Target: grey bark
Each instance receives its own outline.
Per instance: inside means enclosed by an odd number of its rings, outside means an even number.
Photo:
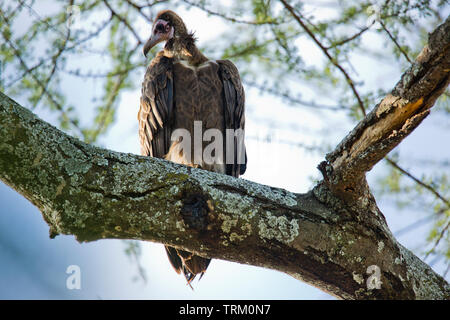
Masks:
[[[50,235],[65,234],[75,235],[78,241],[92,241],[102,239],[134,239],[157,242],[184,249],[205,257],[215,258],[269,268],[284,272],[338,297],[346,299],[450,299],[450,285],[408,250],[399,244],[392,235],[365,181],[365,173],[413,130],[428,113],[435,100],[449,84],[449,19],[430,36],[428,46],[392,92],[350,133],[320,167],[325,179],[307,194],[297,194],[281,189],[198,169],[182,166],[159,159],[115,152],[91,146],[65,134],[37,117],[0,92],[0,179],[16,190],[38,207],[50,228]],[[193,198],[203,203],[205,215],[200,217],[189,216],[189,207]],[[372,266],[380,269],[381,285],[379,289],[370,288]]]

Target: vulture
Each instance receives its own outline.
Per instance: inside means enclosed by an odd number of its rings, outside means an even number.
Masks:
[[[235,65],[229,60],[210,60],[196,47],[194,34],[188,31],[182,19],[173,11],[165,10],[158,13],[154,21],[149,40],[145,43],[143,51],[146,57],[150,49],[161,42],[165,42],[164,48],[156,54],[147,68],[142,86],[140,105],[138,116],[139,126],[139,135],[142,155],[166,159],[173,162],[237,177],[245,173],[247,161],[243,133],[245,120],[244,111],[244,91],[238,71]],[[223,134],[223,152],[215,150],[214,162],[203,160],[196,162],[194,156],[198,150],[190,151],[180,147],[182,139],[172,136],[177,129],[186,129],[192,139],[195,135],[195,123],[201,124],[202,133],[211,128]],[[198,275],[200,280],[211,260],[170,246],[165,246],[170,263],[178,274],[183,273],[188,284]],[[205,149],[208,140],[203,136],[200,144],[201,152]],[[232,134],[226,135],[230,129]],[[235,134],[242,131],[241,135]],[[195,144],[191,143],[192,149]]]

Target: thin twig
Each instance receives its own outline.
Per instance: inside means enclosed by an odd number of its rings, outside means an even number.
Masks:
[[[306,32],[310,37],[319,47],[323,52],[332,64],[339,69],[344,76],[347,82],[355,96],[358,102],[359,107],[361,111],[364,116],[366,115],[364,104],[361,98],[354,85],[354,81],[350,77],[343,67],[336,61],[336,59],[331,56],[326,47],[319,41],[308,27],[303,21],[299,14],[297,14],[295,9],[291,6],[284,0],[280,0],[288,11],[289,11],[294,18]]]
[[[121,86],[127,77],[128,73],[124,72],[120,74],[116,81],[107,101],[105,110],[102,112],[102,116],[98,123],[97,127],[94,132],[91,136],[90,141],[86,141],[89,143],[95,141],[100,133],[102,133],[106,123],[107,117],[110,112],[114,102],[118,95],[119,90]],[[141,44],[138,42],[135,47],[128,52],[127,59],[128,64],[131,56],[139,46]]]
[[[293,148],[298,148],[303,149],[309,152],[313,152],[322,153],[324,152],[326,148],[325,148],[321,145],[308,145],[301,142],[297,142],[289,140],[274,138],[273,138],[269,135],[265,136],[267,137],[251,136],[246,136],[246,140],[252,140],[258,142],[269,143],[267,144],[276,143],[286,145]]]
[[[449,262],[446,270],[444,271],[443,276],[445,278],[450,270],[450,262]]]
[[[383,29],[388,35],[390,39],[391,39],[402,54],[409,63],[412,63],[411,59],[409,58],[407,54],[404,50],[400,45],[397,40],[391,33],[387,28],[384,23],[380,20],[379,22]]]
[[[450,219],[447,224],[445,226],[441,231],[439,235],[437,240],[435,242],[432,248],[428,251],[424,257],[424,260],[435,250],[444,236],[446,231],[449,229],[450,225]]]
[[[110,11],[112,15],[118,18],[131,32],[137,40],[139,45],[143,43],[139,36],[136,32],[131,26],[125,18],[124,18],[115,11],[110,5],[107,0],[103,0],[103,2]]]
[[[396,238],[400,237],[400,236],[409,232],[429,222],[435,218],[437,216],[433,213],[410,224],[394,232],[393,233]]]
[[[23,1],[19,0],[19,4],[24,7],[28,8],[29,12],[37,18],[40,23],[44,23],[50,29],[52,29],[58,33],[63,37],[66,35],[60,30],[53,25],[49,23],[46,19],[44,19],[29,5]]]
[[[145,19],[149,22],[151,22],[152,19],[148,16],[142,12],[142,8],[143,10],[144,6],[139,5],[130,0],[126,0],[127,3],[132,7]]]
[[[421,186],[428,190],[441,200],[450,208],[450,202],[430,185],[422,181],[414,176],[406,170],[400,167],[395,161],[388,157],[385,157],[385,159],[388,163],[414,181]]]
[[[308,107],[319,109],[325,109],[329,110],[338,111],[344,110],[347,108],[343,106],[334,106],[330,105],[318,104],[313,101],[308,101],[302,100],[298,98],[293,97],[286,93],[281,92],[273,88],[267,87],[252,81],[244,80],[244,83],[249,86],[262,91],[287,100],[290,104],[298,104],[303,106]]]
[[[77,70],[60,70],[65,73],[76,77],[85,78],[89,78],[94,79],[103,78],[114,77],[122,75],[130,72],[137,68],[141,67],[145,67],[145,63],[137,63],[139,64],[134,64],[127,68],[122,69],[114,72],[100,73],[102,72],[94,73],[91,72],[87,73],[81,73]]]
[[[274,20],[264,21],[249,21],[241,20],[233,18],[221,13],[213,11],[199,4],[194,3],[188,0],[180,0],[190,5],[191,6],[196,7],[202,10],[211,15],[217,16],[234,23],[238,23],[252,25],[256,25],[275,24],[279,24],[279,22]]]
[[[73,50],[78,47],[85,42],[86,42],[99,35],[109,24],[114,16],[111,14],[110,18],[102,23],[101,23],[99,28],[85,37],[76,42],[73,42],[73,44],[69,46],[66,46],[65,51],[66,52],[72,51]],[[36,69],[41,67],[46,62],[53,59],[53,57],[48,57],[40,60],[37,64],[30,68],[25,71],[25,73],[20,74],[20,75],[12,80],[7,84],[4,86],[7,88],[11,86],[15,83],[23,78],[26,74],[35,70]]]
[[[60,57],[65,49],[70,38],[71,32],[70,26],[71,25],[67,26],[67,32],[65,37],[63,43],[56,53],[52,58],[53,65],[49,75],[45,81],[44,86],[44,91],[46,91],[53,76],[56,70],[59,57]],[[41,99],[43,95],[41,95],[36,101],[34,104],[33,109],[37,106]],[[68,6],[72,6],[74,1],[72,0],[71,0]]]
[[[26,74],[29,73],[34,80],[42,90],[42,94],[46,94],[49,99],[62,114],[66,116],[66,112],[64,109],[54,98],[48,91],[45,85],[41,81],[34,73],[29,71],[30,70],[27,65],[25,61],[21,55],[19,51],[15,46],[9,36],[2,32],[3,37],[8,44],[11,48],[22,66],[26,70]],[[68,116],[69,121],[73,126],[76,129],[82,134],[82,131],[76,122]],[[0,10],[0,15],[7,24],[9,22]]]
[[[360,30],[359,32],[345,39],[341,40],[337,42],[332,43],[330,46],[326,47],[324,47],[328,50],[342,45],[355,39],[359,37],[368,30],[369,30],[371,26],[375,23],[375,21],[369,26],[367,26],[361,29]]]

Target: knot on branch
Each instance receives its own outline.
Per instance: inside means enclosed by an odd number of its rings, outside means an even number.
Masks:
[[[364,175],[346,172],[346,176],[342,176],[342,170],[335,170],[332,164],[328,161],[322,161],[317,167],[322,174],[326,185],[335,197],[336,196],[344,200],[349,204],[366,197],[370,194]]]
[[[322,161],[317,167],[322,174],[324,178],[324,179],[327,183],[328,184],[332,175],[334,170],[333,169],[332,165],[330,165],[330,163],[326,161]]]
[[[208,203],[208,198],[204,194],[200,193],[193,193],[185,196],[183,200],[183,205],[180,212],[183,218],[185,224],[190,228],[194,229],[198,231],[203,231],[207,229],[208,223],[208,215],[210,211],[212,211]]]

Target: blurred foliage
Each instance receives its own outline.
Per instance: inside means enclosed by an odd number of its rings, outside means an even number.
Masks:
[[[419,0],[404,1],[394,0],[360,1],[327,0],[287,1],[304,25],[300,25],[281,1],[268,0],[224,1],[200,0],[123,0],[107,1],[103,0],[55,1],[50,4],[33,0],[0,1],[0,89],[13,97],[26,98],[31,108],[48,109],[57,115],[60,128],[90,143],[96,143],[114,122],[121,95],[125,90],[139,90],[147,62],[143,58],[141,50],[149,29],[155,15],[160,9],[186,10],[199,10],[225,23],[227,27],[212,41],[202,44],[202,49],[209,57],[232,59],[238,66],[247,88],[254,88],[279,99],[289,106],[342,114],[354,125],[365,113],[376,105],[392,86],[389,82],[373,86],[370,73],[358,72],[357,61],[361,57],[391,68],[398,78],[426,43],[428,33],[444,20],[449,12],[448,1],[440,0],[431,1]],[[404,158],[397,149],[387,163],[386,175],[373,189],[377,195],[395,199],[399,208],[407,208],[413,203],[426,213],[434,213],[434,223],[426,240],[425,254],[443,257],[450,263],[449,226],[450,218],[448,173],[449,159],[416,159]],[[79,79],[94,86],[100,83],[102,87],[91,99],[93,116],[87,119],[76,99],[68,99],[67,77]],[[448,91],[438,101],[433,111],[442,115],[444,126],[450,112]],[[314,96],[301,96],[300,87],[307,87],[313,90]],[[324,134],[322,146],[330,144]],[[406,163],[409,169],[401,168],[400,163]]]
[[[147,282],[147,277],[145,269],[141,264],[141,261],[142,249],[140,245],[140,242],[135,240],[124,240],[123,242],[125,246],[125,253],[128,257],[131,262],[136,265],[137,269],[137,275],[133,277],[132,281],[136,282],[137,281],[142,281],[145,285]]]

